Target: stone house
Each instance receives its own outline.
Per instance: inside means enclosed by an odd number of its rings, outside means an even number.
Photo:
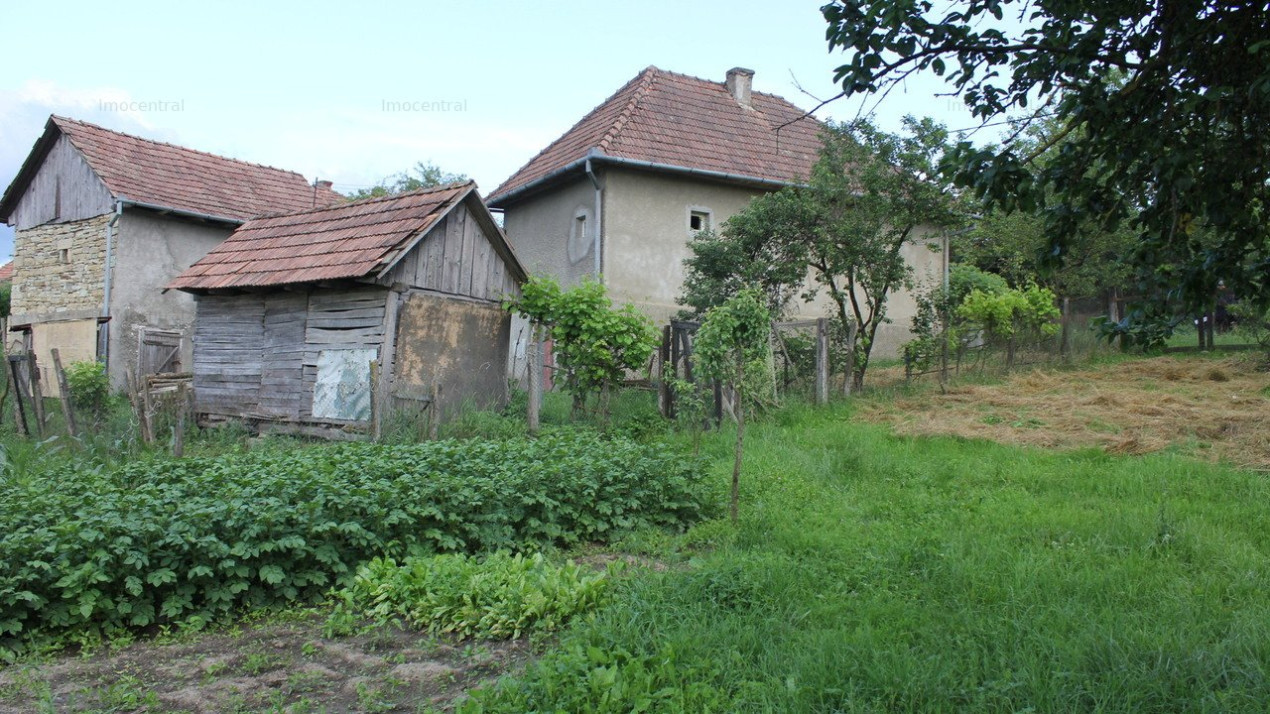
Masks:
[[[11,330],[19,332],[21,341],[45,371],[51,363],[50,350],[58,347],[64,363],[102,359],[115,389],[124,386],[126,375],[188,370],[192,356],[190,334],[194,313],[193,297],[180,292],[162,293],[163,286],[226,238],[247,219],[263,214],[324,206],[342,199],[325,181],[312,186],[300,174],[210,154],[112,131],[89,123],[53,116],[0,202],[0,220],[15,227]],[[56,381],[44,375],[45,388],[55,390]]]
[[[648,67],[513,174],[489,196],[489,206],[504,213],[504,229],[531,273],[550,274],[569,286],[588,276],[601,276],[615,302],[634,304],[661,323],[678,312],[689,239],[698,231],[719,226],[758,195],[805,182],[819,154],[821,123],[784,98],[752,90],[752,70],[732,68],[721,83]],[[908,325],[916,307],[912,294],[902,290],[889,297],[888,314],[894,322],[879,329],[876,355],[894,355],[909,335]],[[924,238],[905,246],[904,253],[920,279],[933,280],[942,273],[943,252]],[[831,314],[827,297],[794,307],[803,314],[817,317]]]
[[[193,295],[196,308],[193,362],[196,410],[204,418],[237,418],[261,428],[336,436],[365,429],[375,403],[384,407],[428,404],[435,384],[441,386],[441,404],[469,403],[482,407],[504,404],[507,394],[506,371],[511,316],[500,306],[504,297],[517,295],[526,273],[471,181],[403,194],[251,219],[167,285]],[[372,390],[371,361],[380,364],[380,379]]]

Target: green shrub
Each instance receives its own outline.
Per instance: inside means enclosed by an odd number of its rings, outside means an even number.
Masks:
[[[337,594],[337,609],[328,621],[328,630],[339,631],[339,625],[363,616],[382,624],[401,618],[419,629],[468,637],[515,639],[531,631],[556,631],[572,617],[599,606],[607,595],[611,582],[608,571],[595,572],[571,562],[561,566],[550,565],[540,553],[529,557],[499,552],[482,559],[456,554],[406,558],[400,565],[391,558],[377,558],[359,569],[352,585]]]
[[[69,364],[65,370],[67,382],[75,406],[96,414],[102,413],[106,405],[109,397],[109,383],[104,364],[94,361],[82,361]]]
[[[411,551],[460,552],[536,549],[550,545],[611,540],[631,530],[655,526],[680,526],[701,516],[704,501],[698,465],[661,445],[643,445],[582,430],[506,442],[442,441],[406,446],[349,444],[198,459],[141,461],[115,470],[62,468],[22,480],[0,478],[0,656],[11,657],[28,639],[62,633],[96,632],[174,621],[204,622],[246,606],[266,606],[321,599],[331,586],[348,582],[356,565],[376,556],[401,557]]]

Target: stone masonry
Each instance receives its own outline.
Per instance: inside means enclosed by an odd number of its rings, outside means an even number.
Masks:
[[[14,240],[14,279],[11,301],[11,312],[15,317],[37,322],[98,314],[102,307],[104,289],[105,249],[105,232],[111,213],[83,220],[60,223],[50,223],[16,232]]]

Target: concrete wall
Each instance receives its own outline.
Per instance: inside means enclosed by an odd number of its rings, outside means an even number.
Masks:
[[[577,284],[586,276],[595,274],[594,235],[596,228],[594,186],[586,176],[516,205],[504,213],[504,231],[526,270],[532,275],[552,275],[566,287]],[[576,226],[579,216],[586,218],[586,236],[577,236]]]
[[[126,209],[116,228],[111,306],[109,371],[113,388],[124,388],[125,374],[136,369],[140,333],[146,327],[183,332],[186,338],[182,341],[181,362],[186,371],[193,365],[193,346],[190,337],[195,315],[194,296],[180,291],[162,292],[162,287],[231,234],[232,227],[192,222],[139,209]]]

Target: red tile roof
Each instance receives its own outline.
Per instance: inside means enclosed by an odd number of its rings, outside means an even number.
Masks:
[[[0,203],[1,213],[8,215],[60,132],[67,136],[115,198],[181,211],[238,221],[269,213],[291,212],[334,203],[345,198],[324,184],[315,188],[299,173],[241,161],[121,133],[85,122],[52,115],[43,135]]]
[[[0,267],[0,283],[12,281],[14,273],[14,262],[11,260],[1,266]]]
[[[244,223],[232,235],[170,283],[166,288],[198,291],[242,287],[259,287],[330,280],[363,278],[390,267],[422,235],[470,195],[475,194],[475,183],[470,181],[397,195],[363,200],[305,212],[257,218]]]
[[[750,108],[741,107],[724,84],[648,67],[510,177],[490,195],[489,205],[501,207],[518,193],[550,180],[589,155],[602,162],[604,157],[663,165],[771,183],[798,183],[806,180],[819,152],[821,123],[782,97],[752,91]]]

